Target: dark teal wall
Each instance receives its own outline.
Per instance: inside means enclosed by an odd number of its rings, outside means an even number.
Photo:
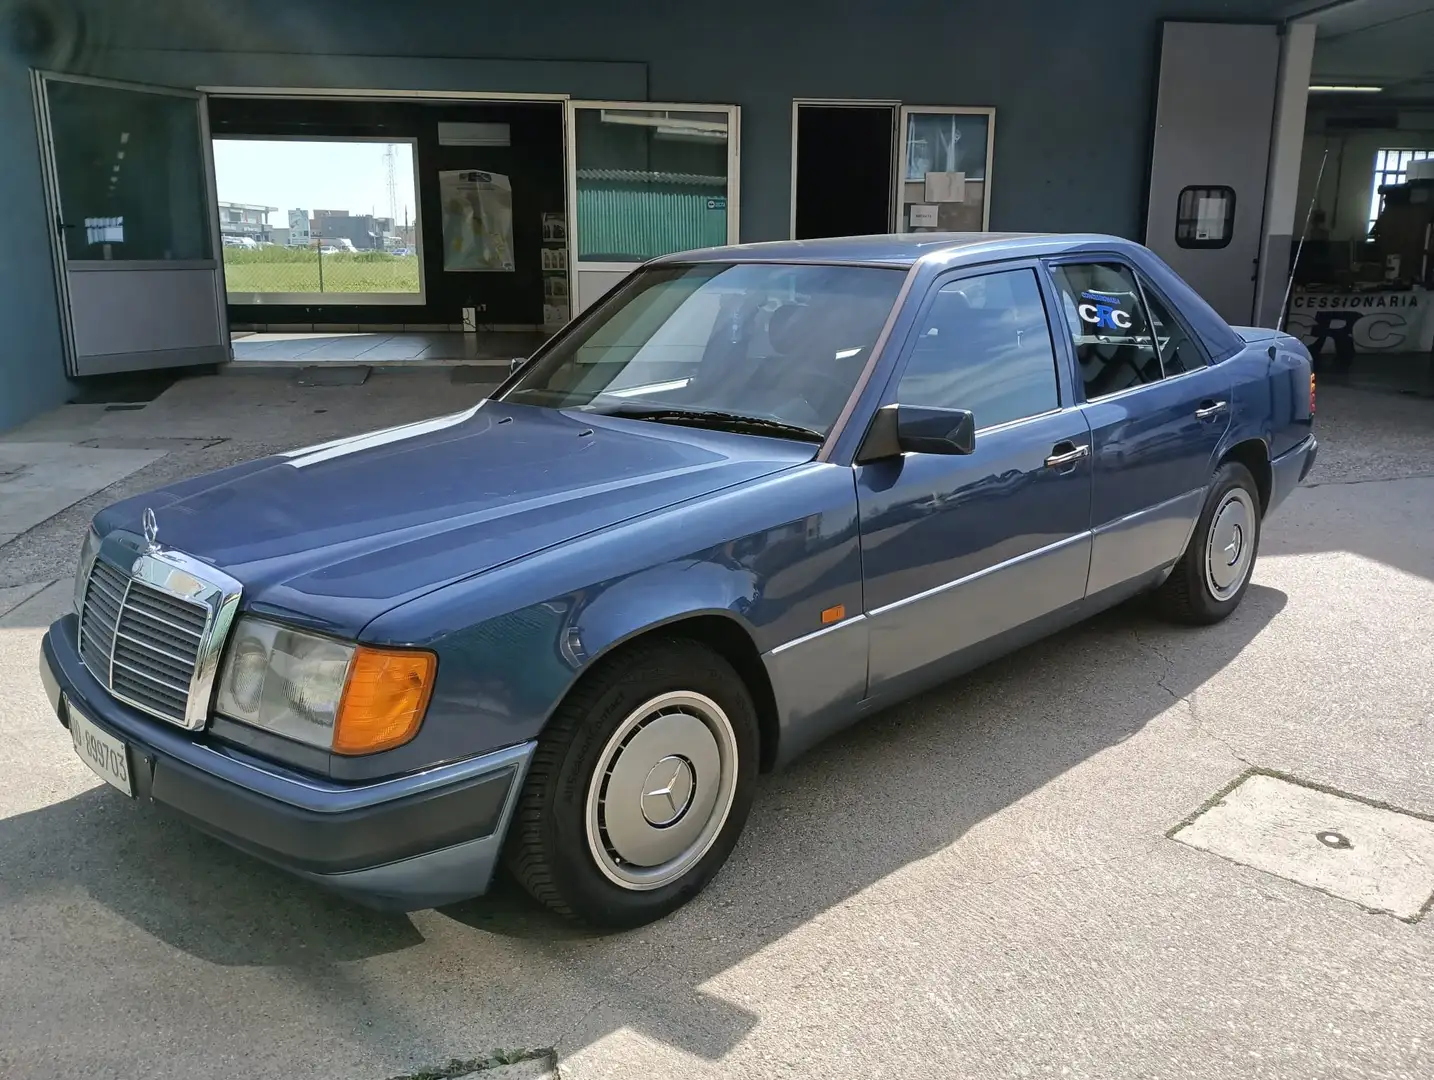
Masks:
[[[18,278],[18,287],[0,290],[0,321],[23,329],[0,349],[0,429],[63,395],[34,137],[24,69],[29,63],[141,81],[188,85],[320,86],[548,92],[584,97],[738,104],[742,111],[741,231],[744,241],[784,237],[789,227],[791,102],[794,97],[873,98],[997,108],[990,227],[999,230],[1094,230],[1138,237],[1143,213],[1158,22],[1162,17],[1250,19],[1270,16],[1279,0],[1086,0],[1009,0],[998,4],[973,0],[729,0],[725,4],[683,5],[633,0],[554,0],[535,6],[514,3],[352,0],[0,0],[0,12],[27,3],[46,12],[55,29],[48,39],[27,29],[31,58],[18,58],[14,44],[0,59],[0,196],[19,233],[6,235],[0,281]]]

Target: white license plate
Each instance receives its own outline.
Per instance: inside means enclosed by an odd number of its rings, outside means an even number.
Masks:
[[[80,758],[101,778],[128,796],[134,796],[129,764],[129,753],[125,744],[101,730],[66,700],[66,706],[73,745]]]

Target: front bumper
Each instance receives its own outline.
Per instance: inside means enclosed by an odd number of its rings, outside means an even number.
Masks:
[[[242,850],[371,906],[412,911],[482,895],[488,888],[534,746],[526,743],[413,774],[364,785],[343,785],[293,772],[226,746],[198,741],[192,734],[131,709],[110,696],[79,660],[73,615],[55,622],[42,641],[39,672],[60,723],[68,727],[67,702],[128,747],[136,797],[161,804],[194,826]]]

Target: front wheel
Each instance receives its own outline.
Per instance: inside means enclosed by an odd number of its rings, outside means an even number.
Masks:
[[[539,741],[506,847],[508,866],[529,893],[555,911],[602,927],[629,928],[663,917],[695,896],[721,868],[739,836],[754,796],[759,734],[755,708],[744,682],[723,658],[695,641],[671,640],[636,646],[614,656],[589,675],[562,704]]]
[[[1165,617],[1188,624],[1207,625],[1223,620],[1237,608],[1250,582],[1259,545],[1261,521],[1261,501],[1256,484],[1248,469],[1237,462],[1227,462],[1218,469],[1186,550],[1165,583],[1156,592],[1156,605]]]

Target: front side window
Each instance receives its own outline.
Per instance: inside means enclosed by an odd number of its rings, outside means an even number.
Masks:
[[[1066,324],[1073,341],[1087,401],[1146,384],[1162,379],[1161,359],[1154,342],[1134,274],[1130,269],[1118,263],[1082,263],[1057,265],[1052,270]]]
[[[1044,305],[1034,271],[1020,269],[958,280],[940,288],[918,326],[918,334],[898,387],[897,400],[902,404],[966,409],[972,412],[977,428],[990,427],[1050,412],[1060,405],[1055,358]]]
[[[664,422],[699,422],[706,413],[717,427],[725,418],[745,418],[785,425],[818,439],[827,435],[853,390],[901,288],[905,272],[896,269],[760,263],[713,263],[656,267],[642,272],[531,366],[503,396],[514,403],[624,415]]]

